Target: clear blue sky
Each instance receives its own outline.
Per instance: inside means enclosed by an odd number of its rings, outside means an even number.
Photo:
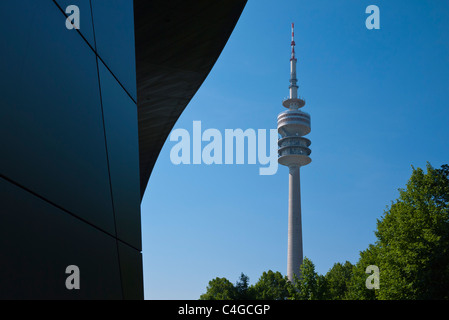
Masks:
[[[312,142],[312,163],[301,169],[301,188],[304,254],[313,261],[319,273],[324,274],[337,262],[357,262],[360,251],[375,241],[374,229],[385,208],[398,197],[397,189],[404,186],[412,172],[411,165],[423,168],[428,160],[435,168],[449,162],[449,2],[424,0],[332,0],[300,1],[250,0],[215,67],[174,127],[192,131],[192,121],[201,120],[203,129],[216,128],[224,134],[224,129],[275,129],[277,114],[284,110],[280,102],[288,95],[290,40],[290,23],[294,21],[300,95],[308,101],[303,110],[312,116],[312,132],[307,136]],[[263,271],[272,270],[286,274],[287,255],[288,169],[280,166],[276,176],[262,176],[258,175],[259,165],[173,165],[170,160],[170,150],[176,143],[167,140],[154,169],[142,203],[142,222],[145,299],[198,299],[212,278],[225,277],[234,283],[242,271],[250,277],[250,283],[255,283]],[[380,30],[367,30],[365,26],[365,8],[372,3],[380,8]]]

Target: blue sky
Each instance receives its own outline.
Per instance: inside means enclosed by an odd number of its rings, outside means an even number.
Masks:
[[[216,128],[224,134],[224,129],[275,129],[277,114],[284,111],[281,102],[288,94],[290,43],[290,23],[294,22],[299,85],[299,92],[307,101],[303,110],[312,116],[312,132],[307,136],[312,142],[312,163],[301,169],[301,192],[304,254],[313,261],[319,273],[324,274],[337,262],[357,262],[359,252],[375,241],[376,223],[387,206],[398,197],[398,188],[404,187],[412,171],[411,166],[424,167],[428,160],[435,168],[449,162],[449,1],[403,0],[386,1],[370,0],[333,0],[299,1],[249,0],[240,20],[212,71],[174,127],[192,131],[192,121],[201,120],[203,129]],[[242,271],[250,277],[250,283],[255,283],[263,271],[272,270],[287,274],[288,168],[280,166],[276,175],[259,176],[259,165],[173,165],[170,160],[170,149],[177,143],[167,140],[153,171],[141,206],[145,295],[145,299],[198,299],[212,278],[225,277],[235,283]],[[373,4],[380,8],[380,30],[367,30],[365,8]]]

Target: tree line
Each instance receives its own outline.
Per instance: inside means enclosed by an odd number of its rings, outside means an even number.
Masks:
[[[318,274],[312,261],[305,257],[300,269],[300,277],[291,282],[287,277],[276,271],[269,270],[263,273],[255,284],[250,285],[248,276],[242,273],[235,285],[227,279],[218,277],[210,281],[204,294],[200,295],[200,300],[356,300],[449,299],[449,165],[444,165],[438,170],[427,163],[426,170],[412,167],[413,171],[405,187],[399,189],[399,198],[392,202],[377,221],[375,235],[377,240],[360,253],[358,262],[353,264],[348,261],[341,263],[335,263],[325,275]],[[371,265],[379,267],[379,289],[368,289],[366,268]]]

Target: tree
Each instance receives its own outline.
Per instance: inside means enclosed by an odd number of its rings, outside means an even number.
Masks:
[[[221,278],[217,277],[209,282],[206,293],[200,296],[200,300],[247,300],[254,299],[254,292],[253,287],[249,285],[249,277],[242,272],[239,279],[234,286],[229,280],[225,278]]]
[[[242,272],[239,279],[236,283],[235,288],[235,295],[234,299],[237,300],[249,300],[254,298],[253,296],[253,292],[252,287],[249,286],[249,277],[247,276],[243,273]]]
[[[200,300],[234,300],[237,295],[236,289],[232,283],[225,278],[221,278],[217,277],[209,282],[206,293],[200,296]]]
[[[315,300],[330,300],[329,289],[328,282],[325,276],[323,275],[317,274],[317,287],[315,295]]]
[[[378,251],[378,247],[374,245],[370,244],[368,248],[360,253],[360,257],[357,263],[353,267],[351,271],[351,276],[347,283],[347,290],[344,296],[344,299],[349,300],[376,300],[376,290],[366,288],[366,280],[369,275],[366,272],[366,268],[371,265],[379,265]]]
[[[328,298],[332,300],[340,300],[344,299],[348,289],[348,284],[352,275],[352,270],[354,266],[347,260],[344,264],[340,263],[335,263],[331,269],[326,273],[325,278],[327,282],[328,290]]]
[[[384,213],[383,217],[378,221],[376,235],[378,239],[377,244],[379,252],[378,261],[380,272],[380,288],[378,294],[379,299],[449,299],[449,166],[443,165],[441,169],[434,169],[428,162],[426,174],[421,168],[414,169],[405,189],[399,189],[400,196]]]
[[[274,272],[270,270],[267,272],[263,272],[257,283],[253,286],[254,298],[262,300],[284,300],[288,299],[289,295],[289,288],[291,284],[286,276],[282,276],[281,272]]]
[[[315,267],[312,261],[306,257],[305,257],[300,267],[300,275],[299,279],[295,274],[294,276],[293,283],[290,289],[290,299],[297,300],[321,300],[326,299],[327,293],[327,286],[325,277],[317,274],[315,271]]]

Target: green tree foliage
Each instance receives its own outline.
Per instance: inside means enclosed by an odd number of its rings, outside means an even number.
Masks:
[[[290,299],[295,300],[323,300],[327,298],[328,294],[327,282],[324,276],[320,275],[315,272],[315,267],[313,263],[309,258],[305,257],[301,266],[300,267],[300,275],[299,279],[295,274],[294,276],[293,283],[290,289]]]
[[[257,282],[252,288],[254,295],[254,299],[267,300],[285,300],[289,298],[289,293],[291,290],[290,288],[291,284],[286,276],[282,276],[281,272],[274,272],[270,270],[268,272],[264,272]]]
[[[230,281],[225,278],[221,278],[217,277],[209,282],[206,293],[200,296],[200,300],[232,300],[236,298],[236,290],[234,286]]]
[[[216,278],[210,281],[206,289],[207,289],[206,293],[205,293],[200,296],[200,300],[246,300],[255,299],[253,294],[254,290],[252,288],[249,284],[249,277],[242,272],[239,279],[234,286],[228,279],[224,278]]]
[[[405,189],[399,189],[400,196],[384,213],[383,217],[377,223],[378,264],[380,269],[380,288],[378,294],[378,299],[449,299],[449,168],[446,164],[440,169],[435,169],[427,163],[427,174],[420,168],[414,169],[410,179],[407,184]]]
[[[328,299],[333,300],[340,300],[344,299],[347,291],[349,282],[352,276],[353,268],[354,267],[348,260],[344,264],[340,263],[335,263],[331,269],[326,273],[325,278],[327,286],[327,291]]]
[[[342,299],[351,300],[376,300],[376,291],[378,290],[367,289],[366,284],[366,280],[369,275],[366,272],[366,268],[371,265],[378,265],[379,262],[378,257],[378,247],[370,244],[368,248],[360,253],[360,257],[358,262],[353,266],[351,274],[349,279],[347,283],[347,289]]]
[[[252,286],[251,288],[249,285],[249,277],[247,276],[243,273],[241,273],[241,275],[235,286],[235,300],[247,300],[254,299]]]

